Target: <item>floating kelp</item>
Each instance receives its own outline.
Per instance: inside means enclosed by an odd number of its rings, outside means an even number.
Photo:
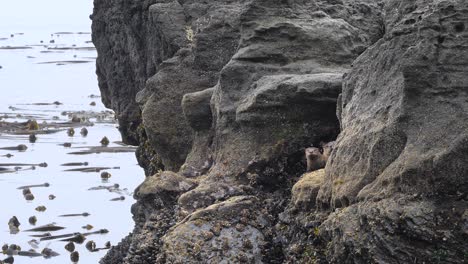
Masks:
[[[17,50],[28,49],[32,49],[32,47],[24,46],[2,46],[1,45],[0,50]]]
[[[86,217],[90,215],[89,213],[85,212],[84,213],[78,214],[69,214],[59,215],[59,217],[74,217],[81,216]]]
[[[9,169],[8,168],[4,168],[0,167],[0,174],[7,173],[12,173],[17,171]]]
[[[30,185],[18,187],[17,189],[23,190],[24,189],[28,189],[38,187],[49,187],[50,185],[49,183],[46,183],[42,184]]]
[[[59,240],[61,241],[68,242],[72,242],[76,243],[81,244],[86,240],[86,238],[83,234],[79,234],[75,236],[70,238]]]
[[[47,259],[48,258],[59,256],[60,254],[56,252],[49,248],[44,248],[41,253],[43,256],[43,257]]]
[[[100,229],[100,230],[92,232],[82,233],[83,236],[86,236],[98,234],[105,234],[109,233],[109,230],[105,229]]]
[[[67,154],[74,155],[86,155],[91,154],[110,153],[128,153],[135,152],[137,148],[135,147],[107,147],[97,146],[95,147],[90,147],[86,150],[74,152],[67,153]]]
[[[33,251],[19,251],[18,254],[18,256],[33,257],[42,257],[43,255],[43,254]]]
[[[55,223],[50,223],[52,224],[49,224],[41,226],[31,229],[25,230],[25,232],[49,232],[61,230],[66,228],[64,227],[63,227],[55,225]]]
[[[60,35],[75,34],[80,34],[78,35],[87,34],[92,34],[89,32],[55,32],[57,33],[53,33],[53,35]]]
[[[59,106],[57,105],[62,105],[64,104],[58,101],[53,101],[55,102],[47,103],[43,102],[37,103],[19,104],[16,105],[28,105],[43,106],[47,106],[54,105]]]
[[[60,64],[64,65],[71,64],[75,64],[90,63],[94,61],[86,60],[69,60],[67,61],[54,61],[38,62],[35,64]]]
[[[31,239],[33,240],[28,241],[28,243],[31,247],[35,249],[39,248],[39,246],[40,242],[35,239]]]
[[[125,197],[124,196],[120,196],[120,197],[110,199],[110,201],[121,201],[125,200]]]
[[[49,47],[48,50],[59,50],[61,51],[66,50],[70,50],[93,51],[97,49],[94,47]]]
[[[104,186],[102,185],[98,186],[89,188],[88,190],[106,190],[117,189],[119,188],[119,184],[115,184],[111,186]]]
[[[8,147],[4,147],[0,148],[0,149],[5,150],[13,150],[22,151],[26,151],[28,147],[26,145],[22,144],[21,144],[17,146]]]
[[[13,167],[20,166],[30,166],[47,167],[48,165],[48,164],[44,162],[44,163],[35,164],[21,163],[0,163],[0,166],[7,167],[8,167],[15,166]]]
[[[49,232],[46,233],[37,235],[30,235],[30,237],[34,237],[38,238],[47,237],[53,235]]]
[[[106,186],[102,185],[94,187],[92,187],[88,189],[89,191],[102,190],[106,190],[110,192],[119,194],[120,195],[126,195],[131,196],[132,194],[133,193],[129,192],[127,188],[121,189],[119,189],[119,184],[115,184],[111,186]],[[120,197],[119,199],[121,199]]]
[[[72,233],[59,235],[45,237],[40,239],[40,241],[47,241],[51,240],[67,238],[72,237],[79,235],[81,234],[78,232],[74,232],[76,233]]]
[[[38,206],[34,209],[37,211],[40,212],[44,212],[48,209],[44,206]]]
[[[120,167],[87,167],[83,168],[77,168],[64,170],[64,171],[69,172],[99,172],[103,170],[116,169],[120,169]]]
[[[94,228],[92,225],[88,224],[84,226],[82,226],[83,229],[90,230]]]
[[[59,165],[62,166],[88,166],[89,163],[87,162],[72,162],[70,163],[66,163]]]

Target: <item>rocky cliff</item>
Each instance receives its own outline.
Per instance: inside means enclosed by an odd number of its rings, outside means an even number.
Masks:
[[[136,156],[148,177],[134,192],[138,202],[132,208],[136,226],[133,232],[107,254],[101,263],[463,263],[468,261],[468,53],[468,4],[463,0],[283,0],[220,0],[216,1],[166,0],[94,0],[93,40],[98,52],[97,73],[104,103],[116,111],[124,141],[140,146]],[[337,139],[325,169],[305,174],[304,148]]]

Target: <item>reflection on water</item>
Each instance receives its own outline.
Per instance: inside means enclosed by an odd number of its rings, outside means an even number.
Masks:
[[[83,244],[74,244],[82,263],[97,263],[107,250],[94,250],[104,248],[109,240],[113,246],[130,232],[133,226],[130,209],[133,202],[132,191],[143,179],[143,174],[134,157],[134,148],[126,146],[119,142],[120,138],[115,121],[100,101],[95,74],[94,62],[96,53],[90,42],[91,35],[86,32],[56,32],[35,31],[25,32],[0,32],[0,140],[0,201],[1,205],[0,222],[0,244],[18,244],[23,252],[32,249],[39,253],[45,248],[51,249],[39,254],[31,252],[22,254],[39,257],[15,256],[15,263],[71,263],[70,254],[65,248],[69,240],[78,239],[79,233],[86,234]],[[64,229],[50,229],[51,236],[62,236],[53,239],[41,237],[45,232],[43,226],[51,223]],[[20,225],[17,232],[10,232],[8,222],[15,215]],[[36,137],[35,143],[30,143],[30,134],[38,125],[41,130],[35,131]],[[101,140],[106,136],[110,142],[107,147],[102,147]],[[42,232],[29,232],[25,230],[41,227]],[[67,131],[70,127],[74,128],[74,135]],[[47,259],[43,256],[54,256],[56,252],[60,255]],[[21,123],[35,119],[37,123]],[[27,149],[16,149],[20,145],[25,145]],[[0,254],[0,261],[9,256]],[[88,133],[80,133],[84,126]],[[13,221],[10,226],[18,225]]]

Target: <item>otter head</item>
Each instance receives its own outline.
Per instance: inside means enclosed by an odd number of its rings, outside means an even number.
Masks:
[[[319,149],[319,148],[314,147],[310,147],[305,149],[305,154],[307,159],[314,159],[322,155],[322,154]]]
[[[330,156],[332,151],[333,151],[334,147],[335,141],[330,141],[332,142],[329,142],[325,144],[321,144],[321,146],[323,150],[323,154],[327,159]]]

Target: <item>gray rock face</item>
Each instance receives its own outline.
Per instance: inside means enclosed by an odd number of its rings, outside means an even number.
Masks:
[[[137,136],[132,133],[141,122],[140,111],[134,99],[138,91],[143,90],[147,78],[155,73],[156,69],[162,58],[153,59],[151,49],[147,48],[155,39],[150,33],[151,25],[147,23],[149,14],[148,6],[157,1],[114,1],[110,4],[101,0],[95,0],[94,5],[94,11],[91,17],[93,21],[92,28],[92,38],[99,54],[96,64],[96,71],[102,96],[102,100],[106,107],[111,108],[115,111],[119,120],[119,126],[125,142],[137,144]]]
[[[468,7],[464,1],[387,1],[385,9],[386,35],[355,61],[353,70],[345,77],[341,107],[342,130],[330,162],[327,166],[324,186],[320,190],[318,201],[326,208],[346,208],[335,215],[331,215],[323,225],[334,242],[339,231],[355,229],[359,237],[346,237],[348,249],[333,247],[330,260],[335,261],[349,259],[350,252],[362,252],[366,249],[365,254],[353,256],[353,261],[358,262],[369,258],[376,262],[397,263],[414,261],[421,262],[459,263],[466,260],[466,240],[460,227],[463,213],[468,204],[461,199],[468,191],[467,183],[468,159],[468,105],[467,97],[468,77],[462,73],[468,65],[466,45],[468,38],[463,26],[468,22]],[[400,253],[393,255],[387,253],[396,250]],[[371,223],[379,222],[381,226],[375,226]],[[450,222],[448,226],[439,221]]]
[[[283,1],[271,0],[229,1],[124,1],[96,0],[93,17],[93,39],[98,51],[97,72],[104,102],[118,113],[121,130],[126,140],[139,145],[137,157],[149,177],[136,191],[137,203],[132,209],[136,224],[134,232],[104,258],[101,263],[351,263],[461,263],[466,262],[468,145],[466,54],[468,9],[463,0],[398,1],[349,0]],[[332,140],[338,137],[325,169],[298,177],[305,171],[304,148]]]

